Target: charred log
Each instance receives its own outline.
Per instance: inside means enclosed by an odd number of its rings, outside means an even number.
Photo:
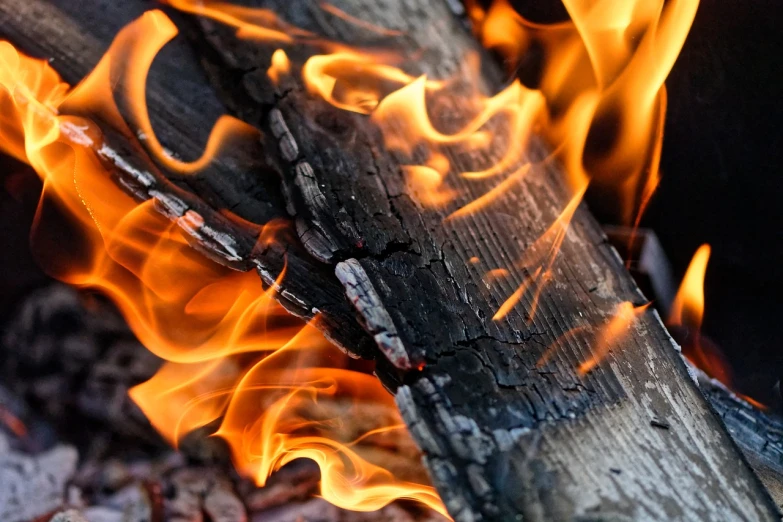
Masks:
[[[288,260],[288,274],[280,289],[281,301],[294,313],[306,317],[322,310],[324,332],[352,353],[379,357],[378,375],[392,390],[446,505],[456,520],[572,519],[740,519],[777,520],[776,508],[687,374],[674,344],[654,311],[643,314],[627,338],[591,374],[578,376],[575,367],[592,355],[588,338],[564,335],[583,326],[604,324],[621,301],[642,304],[645,300],[586,208],[578,208],[554,267],[558,280],[542,293],[536,315],[528,296],[500,322],[491,320],[499,305],[531,275],[518,270],[500,285],[488,286],[482,278],[484,270],[519,260],[569,201],[556,164],[537,168],[507,197],[501,198],[488,210],[444,224],[446,211],[423,210],[400,174],[400,158],[387,151],[376,127],[364,116],[341,112],[309,96],[296,79],[276,90],[264,73],[274,48],[238,41],[229,29],[202,20],[191,27],[191,38],[215,89],[238,115],[266,132],[260,149],[217,164],[197,178],[185,179],[162,172],[132,137],[104,129],[110,155],[103,154],[121,184],[139,199],[155,198],[162,212],[174,216],[196,211],[206,223],[196,243],[216,257],[241,269],[256,267],[270,285]],[[142,2],[100,2],[56,7],[40,0],[12,1],[0,4],[0,32],[28,53],[49,57],[68,81],[75,82],[92,67],[119,26],[147,6]],[[437,78],[463,74],[467,53],[481,51],[444,3],[419,0],[388,4],[365,0],[339,2],[348,13],[405,33],[394,44],[419,58],[405,67]],[[152,76],[148,85],[156,129],[163,141],[185,154],[198,151],[203,141],[192,130],[209,127],[210,110],[220,107],[182,47],[169,58],[176,75]],[[378,37],[319,10],[315,1],[264,3],[302,27],[354,44],[378,45]],[[304,247],[254,246],[261,224],[290,213]],[[490,182],[457,185],[468,201],[491,189]],[[488,66],[481,78],[487,91],[498,90],[500,73]],[[270,169],[282,177],[282,202],[264,174]],[[473,171],[477,158],[450,157],[459,170]],[[554,355],[542,368],[537,364],[544,352],[555,345]],[[458,111],[454,103],[442,107],[444,120]],[[190,92],[171,85],[172,80],[192,82]],[[229,218],[214,209],[230,209],[239,219]],[[530,151],[531,158],[544,155],[543,149]],[[466,261],[478,256],[478,267]]]
[[[317,240],[300,237],[314,256],[333,266],[368,333],[374,336],[378,349],[404,377],[396,393],[402,413],[423,451],[434,481],[451,513],[459,520],[564,519],[581,516],[659,519],[725,517],[775,519],[776,510],[693,384],[656,312],[644,315],[631,335],[596,371],[581,379],[573,369],[590,356],[589,345],[564,335],[584,322],[600,324],[621,300],[640,304],[645,300],[585,208],[578,210],[557,262],[558,284],[544,292],[534,319],[531,299],[524,300],[502,322],[489,321],[504,299],[530,275],[518,272],[500,288],[488,288],[467,260],[476,255],[490,268],[516,261],[566,205],[568,198],[556,168],[541,168],[490,210],[445,224],[446,213],[423,210],[401,176],[401,159],[385,150],[377,129],[363,116],[340,112],[309,96],[295,80],[275,92],[264,72],[273,48],[240,42],[226,29],[203,20],[194,38],[212,73],[242,75],[228,95],[229,103],[245,120],[262,127],[278,140],[278,147],[266,151],[277,161],[294,215]],[[414,2],[386,7],[375,2],[347,1],[339,5],[350,14],[406,34],[394,44],[410,52],[426,49],[423,59],[406,65],[411,72],[438,78],[459,73],[468,52],[480,52],[442,3]],[[377,38],[326,14],[309,2],[263,2],[285,18],[315,32],[354,44],[377,44]],[[449,157],[457,171],[475,171],[475,158]],[[471,200],[492,187],[456,183]],[[536,367],[542,353],[560,339],[556,354],[544,368]],[[490,71],[483,78],[489,91],[498,89],[497,73]],[[302,49],[288,49],[296,64]]]
[[[372,341],[353,320],[353,313],[331,271],[291,242],[268,244],[263,250],[256,248],[256,241],[265,223],[286,216],[275,173],[266,168],[262,148],[227,151],[203,171],[193,176],[179,176],[158,168],[137,139],[102,124],[104,146],[97,152],[121,187],[138,200],[155,199],[157,209],[173,219],[191,211],[205,222],[195,234],[193,244],[212,259],[237,269],[256,269],[265,283],[271,285],[285,268],[288,275],[280,288],[280,302],[295,315],[308,318],[321,311],[327,334],[341,347],[349,346],[353,354],[370,356]],[[65,81],[75,85],[96,65],[118,31],[150,7],[144,2],[114,2],[97,0],[83,5],[35,0],[31,2],[11,1],[0,4],[0,34],[29,55],[50,59]],[[148,81],[147,96],[153,126],[161,142],[186,158],[200,155],[215,119],[224,113],[224,108],[203,76],[195,56],[185,41],[179,40],[171,43],[152,69]],[[227,217],[223,210],[229,210],[232,217]]]

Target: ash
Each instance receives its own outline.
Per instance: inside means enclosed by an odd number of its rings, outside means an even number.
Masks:
[[[274,474],[263,488],[235,474],[225,445],[218,438],[208,437],[208,428],[187,436],[177,452],[166,445],[128,396],[128,389],[152,376],[163,362],[139,344],[113,306],[100,296],[81,293],[58,283],[32,291],[10,315],[3,331],[0,352],[0,520],[6,522],[279,522],[444,521],[440,515],[400,501],[370,514],[339,509],[318,497],[319,469],[308,460],[295,461]]]

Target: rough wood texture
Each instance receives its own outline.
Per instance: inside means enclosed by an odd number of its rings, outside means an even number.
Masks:
[[[207,169],[193,176],[182,176],[163,171],[154,164],[134,137],[122,135],[104,126],[106,145],[99,153],[125,190],[139,200],[154,198],[162,213],[176,218],[191,210],[204,219],[204,226],[197,231],[194,244],[213,259],[239,269],[256,268],[266,284],[272,284],[285,266],[288,276],[279,288],[281,303],[294,314],[308,319],[322,310],[325,331],[340,347],[350,346],[353,354],[369,356],[373,342],[353,320],[353,313],[330,269],[315,261],[296,244],[276,243],[261,251],[254,246],[262,226],[273,219],[286,216],[276,175],[265,167],[261,150],[229,150]],[[143,1],[117,2],[102,0],[75,3],[64,0],[10,0],[0,3],[0,38],[8,39],[25,53],[49,59],[66,82],[76,84],[96,65],[118,31],[153,6]],[[180,38],[167,45],[153,66],[148,79],[148,106],[153,125],[160,142],[184,158],[194,158],[200,155],[214,121],[225,109],[206,80],[191,49],[184,39]]]
[[[783,509],[783,421],[778,413],[765,414],[730,391],[718,381],[711,379],[699,370],[694,370],[698,378],[699,386],[715,411],[722,420],[734,440],[771,495],[779,509]]]
[[[489,321],[501,302],[528,277],[521,271],[499,285],[489,287],[480,279],[484,270],[516,261],[565,206],[567,198],[556,171],[539,169],[506,198],[473,217],[444,225],[444,213],[421,210],[409,193],[399,170],[402,159],[383,150],[381,137],[366,117],[340,112],[304,94],[299,84],[289,82],[276,96],[264,73],[273,48],[237,42],[230,31],[206,20],[196,40],[214,75],[240,75],[227,95],[236,112],[280,141],[275,153],[295,216],[318,241],[301,234],[312,254],[334,266],[367,331],[374,336],[379,348],[405,376],[396,398],[410,429],[423,449],[434,480],[452,515],[459,520],[570,519],[777,519],[776,510],[688,376],[672,342],[655,312],[644,314],[621,345],[586,379],[575,375],[575,366],[590,357],[590,336],[561,338],[554,355],[543,369],[535,366],[544,349],[574,327],[604,325],[620,301],[645,301],[585,208],[579,208],[555,266],[556,280],[542,295],[539,312],[529,325],[531,301],[527,298],[502,322]],[[403,3],[355,0],[337,3],[350,14],[405,34],[393,44],[419,59],[406,65],[412,72],[441,77],[458,72],[467,52],[477,49],[442,3],[411,0]],[[256,3],[273,9],[291,23],[352,44],[377,43],[377,38],[319,10],[314,1]],[[456,182],[469,199],[483,193],[489,186]],[[457,170],[473,170],[475,158],[450,157]],[[301,47],[288,49],[295,63],[305,51]],[[473,255],[482,258],[479,267],[466,262]],[[489,88],[499,86],[488,73]],[[409,371],[424,362],[422,373]],[[213,52],[203,52],[205,39]]]
[[[442,213],[424,211],[416,205],[399,173],[400,159],[384,151],[377,131],[365,117],[343,113],[305,95],[295,82],[278,96],[263,74],[273,49],[237,43],[230,31],[206,21],[193,37],[214,83],[237,114],[268,131],[264,149],[284,178],[283,190],[304,244],[321,264],[294,248],[288,250],[289,272],[280,297],[293,312],[309,317],[315,307],[325,312],[324,330],[339,343],[359,353],[383,353],[392,361],[378,366],[379,376],[396,391],[398,402],[448,508],[457,520],[576,519],[670,519],[777,520],[773,505],[690,380],[657,315],[649,312],[638,321],[629,337],[592,374],[580,379],[573,369],[590,355],[590,336],[561,339],[549,363],[539,370],[535,365],[543,351],[572,327],[604,325],[619,301],[645,301],[585,208],[578,210],[556,266],[557,280],[544,292],[534,322],[527,324],[531,301],[527,298],[501,323],[488,319],[527,275],[517,272],[499,285],[486,286],[482,272],[517,260],[566,204],[566,196],[556,170],[537,170],[507,198],[475,216],[444,226]],[[213,212],[212,207],[227,208],[258,226],[284,210],[257,170],[240,161],[196,179],[166,179],[126,136],[108,136],[118,177],[139,198],[156,197],[164,213],[166,200],[175,214],[192,208],[225,240],[205,247],[241,267],[256,265],[268,284],[282,267],[283,250],[253,251],[255,228]],[[119,26],[148,6],[145,2],[47,3],[41,0],[14,0],[0,3],[0,34],[31,53],[55,58],[54,65],[72,82],[88,71]],[[393,44],[418,56],[409,69],[441,77],[459,72],[466,53],[478,49],[441,2],[348,0],[337,5],[357,17],[407,33]],[[196,103],[189,93],[204,91],[189,67],[186,53],[169,57],[177,74],[163,81],[151,76],[151,105],[162,140],[185,154],[192,130],[207,128],[208,112],[194,107],[216,107],[210,95]],[[352,43],[378,43],[378,37],[319,11],[316,1],[267,2],[291,22]],[[358,328],[343,292],[357,305],[366,332]],[[461,184],[468,199],[486,191],[487,186]],[[497,73],[489,70],[485,78],[490,89],[498,87]],[[451,158],[455,165],[469,169],[474,158]],[[185,78],[193,81],[192,89],[171,86]],[[466,261],[474,255],[482,259],[477,266]],[[194,152],[204,142],[193,138]],[[425,371],[410,370],[424,362]]]

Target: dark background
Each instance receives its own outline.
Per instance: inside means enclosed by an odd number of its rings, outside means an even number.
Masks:
[[[701,243],[709,243],[713,248],[705,283],[705,321],[702,330],[720,345],[733,366],[738,387],[763,401],[783,369],[783,330],[781,296],[783,292],[783,184],[783,133],[781,129],[783,82],[781,55],[783,48],[783,4],[773,0],[702,0],[691,33],[668,81],[669,104],[663,150],[661,185],[643,222],[657,232],[678,276],[683,273],[693,253]]]
[[[781,129],[783,82],[781,55],[783,48],[783,4],[778,0],[702,0],[691,33],[667,83],[669,100],[662,164],[662,182],[642,223],[656,231],[679,279],[699,244],[710,243],[714,251],[707,271],[704,333],[721,346],[734,369],[737,387],[763,402],[772,402],[773,388],[783,368],[783,307],[779,301],[783,291],[783,168]],[[27,247],[27,238],[41,184],[28,168],[6,158],[0,158],[0,246],[0,313],[5,318],[25,292],[45,283],[45,276],[35,267]],[[519,0],[513,3],[530,19],[545,22],[566,18],[559,0]]]

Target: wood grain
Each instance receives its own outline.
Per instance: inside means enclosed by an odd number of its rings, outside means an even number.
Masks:
[[[502,322],[489,320],[503,301],[530,275],[516,270],[502,285],[485,285],[483,270],[511,264],[524,254],[569,201],[557,167],[540,168],[488,210],[455,222],[443,223],[448,211],[428,211],[417,205],[399,170],[404,160],[385,150],[378,131],[365,116],[340,112],[306,94],[296,81],[275,92],[264,74],[273,48],[236,41],[231,31],[204,20],[194,38],[199,51],[207,41],[213,52],[201,52],[210,62],[208,70],[243,76],[226,94],[238,114],[280,140],[280,148],[266,151],[277,160],[296,219],[305,220],[304,230],[318,232],[318,242],[303,240],[314,256],[334,265],[366,328],[403,377],[397,392],[398,405],[423,452],[432,477],[452,515],[458,520],[575,519],[777,519],[775,508],[690,379],[669,336],[654,311],[644,314],[625,339],[594,372],[581,379],[574,369],[591,355],[590,337],[562,336],[576,327],[604,325],[622,300],[640,304],[645,301],[585,207],[578,210],[554,268],[556,278],[543,293],[533,322],[529,295]],[[481,51],[443,4],[438,2],[374,2],[355,0],[336,4],[350,14],[405,34],[393,44],[418,60],[405,64],[408,71],[438,78],[460,73],[467,53]],[[271,8],[297,26],[352,44],[379,44],[376,37],[322,12],[314,1],[253,3]],[[454,181],[467,201],[486,192],[491,185]],[[449,157],[458,170],[474,170],[477,158]],[[548,364],[538,369],[535,362],[559,338],[559,344]],[[487,90],[499,88],[497,71],[485,76]],[[287,49],[295,63],[307,50],[295,47]],[[467,262],[473,255],[481,259],[480,267]],[[423,362],[423,372],[409,370]],[[257,102],[248,108],[247,96]]]

